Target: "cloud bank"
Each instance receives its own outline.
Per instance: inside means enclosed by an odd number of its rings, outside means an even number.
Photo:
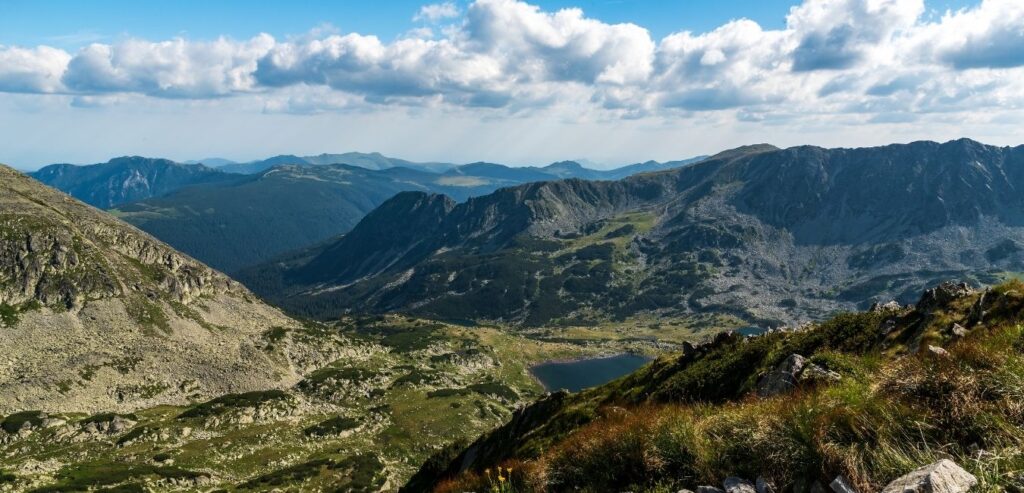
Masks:
[[[128,39],[114,44],[91,44],[72,54],[52,47],[0,46],[0,92],[70,95],[79,102],[126,95],[163,99],[204,99],[246,96],[262,98],[264,111],[297,113],[371,111],[382,106],[484,111],[497,115],[556,109],[566,118],[588,115],[603,118],[688,117],[713,111],[730,115],[740,121],[788,121],[803,116],[844,115],[868,122],[912,121],[922,115],[1024,107],[1024,3],[1019,0],[984,0],[976,7],[929,17],[922,0],[806,0],[789,11],[784,29],[766,30],[751,20],[737,19],[706,33],[678,32],[656,41],[642,25],[605,23],[576,8],[549,12],[519,0],[477,0],[461,9],[452,2],[424,5],[413,19],[430,25],[388,43],[368,33],[319,34],[278,41],[265,33],[244,41],[223,38],[212,41]]]

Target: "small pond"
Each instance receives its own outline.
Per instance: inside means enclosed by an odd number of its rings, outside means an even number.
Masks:
[[[574,392],[587,388],[603,384],[635,371],[652,359],[648,357],[630,354],[621,354],[615,356],[560,362],[549,362],[536,365],[530,368],[531,373],[541,382],[545,389],[551,391],[565,389]]]
[[[755,326],[748,326],[737,329],[736,328],[736,332],[744,336],[755,336],[760,335],[768,331],[768,329]]]

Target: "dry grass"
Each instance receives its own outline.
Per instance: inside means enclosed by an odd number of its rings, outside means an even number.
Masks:
[[[950,354],[943,358],[926,350],[894,357],[891,351],[852,353],[831,350],[815,355],[816,360],[827,360],[831,369],[841,368],[844,379],[836,385],[812,388],[770,399],[748,397],[717,404],[700,403],[648,404],[628,408],[607,406],[599,410],[599,418],[577,430],[532,461],[502,464],[516,471],[511,484],[519,492],[562,491],[672,491],[704,484],[719,484],[725,476],[766,477],[785,491],[807,491],[815,480],[826,483],[841,474],[863,491],[878,491],[891,480],[923,464],[950,457],[979,477],[981,491],[1002,491],[1016,484],[1024,465],[1024,329],[1018,320],[1024,308],[1024,284],[1013,280],[990,293],[995,299],[986,305],[988,319],[960,341],[940,338],[949,323],[964,321],[970,305],[967,300],[920,324],[918,334],[927,334],[928,343],[943,343]],[[442,492],[487,491],[486,476],[465,474],[437,489]]]

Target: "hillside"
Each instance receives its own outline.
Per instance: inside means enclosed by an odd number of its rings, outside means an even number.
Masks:
[[[214,186],[192,187],[164,197],[119,206],[114,212],[120,218],[159,238],[180,250],[216,268],[229,272],[264,261],[287,251],[310,246],[350,230],[367,213],[397,193],[410,190],[441,192],[460,199],[491,192],[496,188],[488,183],[480,184],[446,185],[438,183],[438,175],[404,168],[393,168],[375,171],[348,165],[323,165],[319,166],[281,166],[231,182]]]
[[[274,330],[261,340],[260,352],[277,356],[296,343],[322,348],[309,354],[328,357],[339,341],[359,350],[347,352],[292,385],[261,391],[231,393],[172,406],[156,406],[125,413],[40,412],[32,409],[9,414],[0,411],[0,491],[62,492],[97,491],[346,491],[359,492],[394,491],[409,478],[432,452],[454,438],[470,439],[505,422],[517,406],[525,405],[543,392],[529,375],[526,366],[541,359],[575,357],[588,353],[564,344],[542,343],[508,335],[491,328],[467,328],[402,317],[353,317],[330,324],[309,324],[299,328]]]
[[[1024,345],[1024,284],[1016,281],[985,291],[972,291],[964,285],[944,284],[927,291],[912,308],[889,304],[861,313],[847,313],[811,326],[750,337],[725,332],[704,344],[688,347],[680,354],[663,357],[630,376],[577,394],[553,393],[516,412],[509,422],[469,444],[456,442],[435,454],[401,491],[410,492],[490,491],[496,485],[513,492],[568,491],[674,491],[745,480],[771,485],[774,491],[824,491],[837,477],[857,491],[882,491],[882,487],[916,468],[948,458],[971,472],[978,491],[1014,491],[1022,486],[1024,418],[1018,401],[1024,379],[1021,350]],[[946,482],[948,489],[889,489],[884,491],[967,491]]]
[[[167,160],[134,156],[114,158],[106,163],[87,165],[55,164],[30,173],[32,177],[50,186],[61,190],[95,207],[108,208],[124,203],[162,196],[189,185],[229,181],[238,177],[198,164],[182,164]]]
[[[547,168],[514,168],[493,164],[480,163],[461,166],[437,173],[397,166],[395,160],[374,155],[357,155],[362,158],[388,159],[396,166],[370,170],[362,166],[374,165],[348,155],[355,165],[333,164],[282,166],[216,185],[187,188],[166,196],[119,206],[115,212],[119,217],[207,264],[230,273],[261,263],[286,252],[309,247],[347,232],[369,212],[400,191],[419,191],[444,194],[458,201],[491,193],[501,187],[554,179],[555,175],[544,172]],[[582,173],[597,171],[583,169],[577,165],[573,168]]]
[[[0,413],[31,409],[58,411],[130,410],[162,403],[183,403],[220,394],[270,388],[295,383],[303,373],[348,350],[343,345],[330,349],[292,346],[275,355],[259,350],[267,331],[302,327],[297,322],[261,302],[239,284],[140,231],[5,166],[0,166],[0,331]]]
[[[329,318],[353,309],[387,312],[396,311],[446,319],[490,319],[528,324],[584,324],[648,314],[677,317],[703,313],[727,313],[764,327],[818,318],[885,299],[909,300],[925,286],[955,276],[976,284],[993,283],[1024,268],[1024,195],[1024,147],[998,148],[963,139],[942,144],[929,142],[856,149],[744,147],[681,168],[601,182],[569,180],[526,184],[443,207],[418,207],[441,200],[423,193],[398,195],[362,220],[349,234],[332,242],[241,273],[239,278],[258,293],[299,314]],[[410,223],[419,225],[414,232],[401,229]]]

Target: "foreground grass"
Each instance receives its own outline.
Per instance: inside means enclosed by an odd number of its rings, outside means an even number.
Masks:
[[[499,466],[505,479],[496,485],[511,491],[608,491],[671,492],[704,484],[717,485],[727,476],[764,477],[784,491],[809,491],[815,482],[826,484],[839,474],[863,491],[878,491],[889,481],[927,463],[949,457],[979,477],[978,491],[1000,491],[1019,486],[1024,460],[1024,283],[1010,280],[978,301],[980,294],[959,299],[926,314],[912,311],[844,315],[809,330],[727,342],[714,350],[696,356],[662,359],[636,374],[599,389],[571,397],[518,424],[515,435],[500,429],[478,440],[474,453],[484,457],[467,470],[438,484],[436,492],[492,491]],[[804,384],[789,394],[762,399],[751,395],[759,378],[792,352],[808,356],[813,363],[843,375],[839,383]],[[953,322],[973,328],[964,338],[953,337],[949,332]],[[974,323],[979,307],[984,309],[984,323]],[[930,350],[929,345],[943,345],[948,353]],[[890,319],[896,326],[880,330]],[[448,453],[456,462],[464,456]]]

